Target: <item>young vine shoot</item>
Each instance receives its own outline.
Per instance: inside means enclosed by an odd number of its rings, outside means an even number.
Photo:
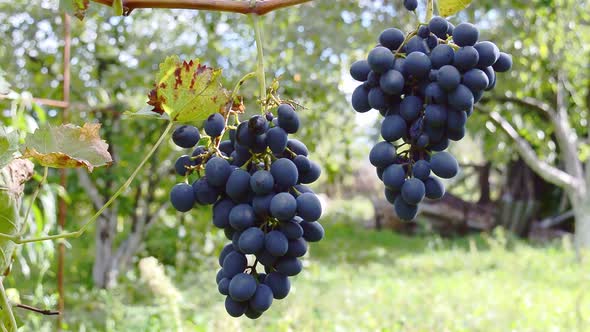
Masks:
[[[500,51],[496,45],[489,41],[479,41],[479,30],[471,23],[462,23],[455,26],[444,18],[434,17],[426,24],[420,24],[418,28],[406,35],[397,28],[386,29],[379,35],[379,44],[369,52],[367,59],[354,62],[349,71],[354,80],[364,82],[354,90],[352,97],[352,107],[361,114],[376,108],[384,118],[381,125],[381,135],[384,141],[377,143],[370,152],[369,158],[385,186],[385,197],[393,205],[399,218],[405,220],[413,220],[417,214],[418,204],[426,198],[435,200],[442,198],[445,192],[444,186],[438,178],[451,179],[459,172],[458,161],[446,150],[451,141],[459,141],[465,136],[467,120],[473,111],[474,105],[482,98],[484,91],[493,89],[496,84],[496,72],[507,72],[512,66],[512,56]],[[411,11],[416,9],[417,1],[404,1],[404,6]]]

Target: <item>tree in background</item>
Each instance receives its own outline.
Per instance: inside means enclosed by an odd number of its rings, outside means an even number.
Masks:
[[[575,231],[576,248],[590,248],[590,172],[588,160],[588,128],[590,100],[590,73],[587,69],[590,53],[588,34],[590,30],[587,23],[590,17],[587,12],[580,12],[580,2],[567,0],[554,1],[537,1],[534,6],[501,6],[486,15],[503,18],[492,30],[518,35],[517,40],[505,40],[505,47],[510,47],[516,61],[511,83],[501,87],[505,91],[489,98],[487,106],[480,108],[495,125],[487,124],[493,134],[487,138],[493,141],[492,146],[497,150],[497,138],[493,133],[498,129],[502,130],[514,144],[507,145],[519,153],[530,168],[547,181],[563,189],[569,199],[576,220]]]

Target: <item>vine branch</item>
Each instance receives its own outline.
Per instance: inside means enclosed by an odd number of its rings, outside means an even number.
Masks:
[[[249,1],[221,0],[123,0],[124,13],[129,13],[135,9],[148,8],[185,9],[230,12],[242,14],[247,14],[264,15],[278,9],[293,6],[312,1],[313,0],[256,0],[253,6]],[[109,6],[112,6],[113,0],[91,0],[94,2]]]
[[[488,114],[490,119],[503,131],[510,137],[515,144],[515,146],[519,153],[526,163],[532,169],[541,177],[548,182],[572,192],[578,190],[581,186],[579,179],[541,160],[527,141],[519,135],[515,128],[503,117],[497,112],[478,106],[478,109]]]
[[[506,102],[513,103],[522,106],[528,107],[545,115],[551,117],[556,114],[555,109],[548,104],[542,101],[532,97],[517,97],[509,95],[500,95],[502,96],[483,97],[482,102],[486,103],[491,101]]]

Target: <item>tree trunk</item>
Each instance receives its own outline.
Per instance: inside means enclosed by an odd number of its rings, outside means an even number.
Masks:
[[[480,197],[478,203],[482,204],[486,204],[491,202],[491,198],[490,191],[491,193],[490,184],[490,176],[492,164],[489,160],[483,167],[479,169],[479,175],[480,193]]]
[[[108,288],[116,284],[116,275],[113,275],[112,271],[113,261],[113,241],[116,234],[116,213],[114,216],[112,211],[98,220],[95,240],[96,250],[95,249],[96,255],[94,260],[94,264],[92,268],[92,276],[95,285],[101,288]]]
[[[584,194],[578,194],[571,198],[572,210],[573,208],[575,219],[575,236],[574,236],[576,248],[580,251],[590,251],[590,194],[587,190]]]

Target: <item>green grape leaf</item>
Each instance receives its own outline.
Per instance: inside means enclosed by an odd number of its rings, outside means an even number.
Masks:
[[[8,131],[8,128],[0,125],[0,168],[4,167],[11,161],[17,157],[19,152],[18,141],[19,137],[17,131]]]
[[[199,122],[204,120],[211,114],[223,111],[223,107],[231,101],[228,91],[223,88],[220,82],[222,69],[214,69],[201,64],[198,59],[188,61],[182,61],[176,56],[170,56],[161,64],[154,89],[150,91],[148,104],[154,107],[153,112],[161,114],[167,113],[172,122]]]
[[[90,0],[60,0],[59,5],[60,9],[68,13],[77,17],[78,19],[83,20],[89,7]]]
[[[123,4],[122,0],[114,0],[112,4],[112,8],[114,9],[115,15],[119,16],[123,15]]]
[[[106,166],[112,164],[112,158],[108,150],[108,144],[99,137],[100,124],[85,124],[81,127],[70,124],[66,124],[58,127],[46,125],[38,129],[32,134],[26,137],[23,149],[23,157],[33,159],[43,166],[55,168],[73,168],[84,167],[91,172],[94,167]]]
[[[34,175],[34,166],[29,160],[15,159],[7,165],[0,168],[0,232],[5,234],[14,235],[22,228],[22,220],[19,213],[21,207],[24,184]],[[8,239],[2,238],[0,241],[0,274],[5,275],[9,273],[14,251],[17,245]],[[0,311],[0,317],[2,317],[2,311]]]
[[[437,2],[440,16],[445,17],[451,16],[455,14],[469,6],[472,0],[439,0]]]

